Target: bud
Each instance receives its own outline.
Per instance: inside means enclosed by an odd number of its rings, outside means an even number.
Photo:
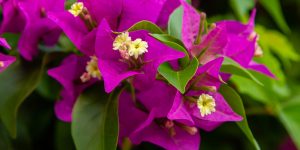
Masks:
[[[262,57],[263,55],[263,51],[260,46],[256,43],[255,49],[255,53],[254,56],[257,57]]]
[[[199,130],[195,127],[192,127],[184,125],[181,125],[180,127],[191,135],[195,135],[198,131]]]
[[[4,67],[4,65],[5,65],[3,61],[0,61],[0,68]]]
[[[165,122],[164,126],[169,129],[173,127],[174,127],[174,122],[170,120],[169,120],[165,121]]]

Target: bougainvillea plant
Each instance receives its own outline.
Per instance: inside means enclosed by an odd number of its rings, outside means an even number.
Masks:
[[[202,132],[212,132],[226,122],[236,122],[255,148],[260,149],[248,125],[243,104],[238,93],[234,89],[231,78],[237,76],[259,86],[264,84],[253,74],[258,74],[273,81],[279,79],[264,64],[256,62],[255,58],[264,57],[263,49],[260,43],[260,36],[255,30],[256,8],[251,9],[249,20],[245,23],[235,20],[208,21],[206,13],[198,10],[190,2],[183,0],[81,0],[72,2],[61,0],[0,0],[3,16],[0,28],[1,35],[0,44],[3,48],[0,54],[0,80],[7,83],[7,90],[0,94],[0,117],[4,125],[13,137],[17,137],[16,123],[17,109],[26,97],[38,86],[38,91],[57,100],[53,106],[54,113],[59,120],[72,124],[72,135],[77,149],[99,149],[103,150],[118,149],[129,149],[133,146],[146,142],[154,144],[164,149],[173,150],[196,150],[200,148]],[[50,86],[54,83],[46,83],[46,92],[36,79],[46,78],[52,82],[57,82],[61,85]],[[15,43],[11,42],[11,35],[19,35],[14,37]],[[10,87],[13,82],[17,82],[15,87]],[[15,81],[9,81],[10,76]]]

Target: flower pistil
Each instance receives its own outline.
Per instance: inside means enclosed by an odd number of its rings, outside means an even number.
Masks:
[[[139,38],[135,40],[130,44],[128,52],[129,56],[133,56],[136,60],[138,57],[138,56],[143,54],[149,51],[146,49],[148,48],[148,44],[147,42],[142,40],[142,39]]]
[[[131,57],[135,58],[133,59],[138,59],[139,56],[144,54],[144,53],[148,52],[147,47],[148,49],[148,44],[147,42],[142,40],[143,39],[138,38],[133,41],[132,42],[132,38],[130,37],[128,32],[124,32],[120,34],[115,38],[115,39],[113,43],[113,50],[118,50],[123,58],[128,59]]]
[[[74,2],[76,3],[72,4],[71,8],[68,10],[70,13],[76,17],[80,15],[82,13],[84,6],[85,5],[81,2]]]
[[[216,106],[215,99],[211,96],[207,94],[201,94],[198,99],[197,102],[197,107],[199,108],[201,116],[203,117],[207,115],[209,115],[217,110],[215,108]]]
[[[84,6],[83,2],[75,2],[68,11],[75,17],[78,17],[79,16],[84,22],[87,27],[90,31],[98,26],[97,25],[97,24],[95,20],[93,20],[93,19],[87,8]]]
[[[98,67],[98,60],[96,56],[91,56],[90,59],[91,57],[90,61],[87,62],[86,68],[86,72],[82,74],[82,76],[80,78],[82,82],[86,82],[90,80],[92,78],[96,78],[100,80],[101,80],[101,75],[100,71]]]
[[[130,37],[128,32],[124,32],[120,34],[115,38],[115,39],[113,43],[113,50],[127,51],[128,48],[131,43],[131,37]]]

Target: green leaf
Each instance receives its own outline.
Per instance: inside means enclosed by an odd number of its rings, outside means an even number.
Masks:
[[[161,67],[158,68],[158,72],[165,78],[169,81],[169,83],[176,87],[181,93],[184,93],[185,91],[186,86],[188,82],[189,81],[190,81],[195,74],[197,70],[199,63],[197,59],[198,58],[193,58],[189,65],[185,68],[182,70],[178,71],[174,71],[170,65],[169,63],[165,63],[159,66]]]
[[[43,44],[39,44],[38,46],[39,50],[46,53],[63,52],[67,53],[68,52],[72,52],[77,53],[79,52],[75,46],[68,37],[64,34],[60,35],[59,39],[57,43],[57,44],[49,46]]]
[[[153,37],[163,43],[175,49],[185,53],[185,57],[180,59],[179,60],[180,65],[183,67],[186,67],[184,66],[188,65],[189,61],[189,55],[183,43],[179,40],[174,37],[171,36],[166,34],[149,34]]]
[[[8,43],[12,48],[13,49],[14,49],[18,46],[18,42],[20,37],[20,34],[10,33],[5,33],[1,36],[6,39]]]
[[[64,49],[64,51],[68,52],[69,51],[73,51],[77,48],[75,46],[69,38],[64,34],[63,34],[59,37],[59,41],[58,42],[60,46]]]
[[[280,1],[278,0],[260,0],[257,2],[261,3],[261,4],[268,12],[273,18],[282,31],[284,31],[286,33],[290,33],[290,30],[284,18],[280,4]]]
[[[116,150],[118,137],[118,98],[121,91],[122,90],[118,90],[112,93],[109,97],[104,93],[100,93],[99,91],[104,91],[103,88],[99,88],[99,86],[95,86],[95,87],[82,94],[79,98],[76,103],[73,111],[72,132],[72,136],[74,140],[77,150]]]
[[[290,43],[289,39],[279,32],[273,30],[269,30],[271,31],[265,33],[266,38],[265,41],[268,42],[270,49],[281,57],[285,59],[293,60],[294,61],[298,61],[300,57],[299,56],[296,52],[292,45],[292,43]]]
[[[297,98],[297,99],[281,105],[282,106],[278,105],[278,116],[281,121],[287,130],[289,134],[292,138],[296,146],[300,149],[300,119],[299,115],[300,101],[300,97]]]
[[[224,61],[221,68],[221,72],[229,73],[232,74],[237,75],[250,79],[260,85],[263,85],[260,81],[251,74],[252,73],[248,71],[248,70],[244,68],[236,62],[233,60],[227,57],[225,57]]]
[[[168,41],[173,42],[177,44],[183,48],[180,49],[185,49],[186,52],[186,49],[184,43],[180,40],[175,37],[172,36],[167,34],[150,34],[150,35],[158,40],[163,42]]]
[[[179,7],[175,10],[173,12],[170,16],[169,18],[168,27],[168,34],[170,34],[172,36],[176,37],[177,39],[181,39],[182,22],[183,10],[182,6]]]
[[[265,104],[271,105],[276,102],[282,99],[286,99],[286,97],[290,95],[290,91],[285,81],[285,78],[283,73],[281,69],[281,65],[275,57],[270,53],[268,49],[263,48],[264,50],[264,56],[257,59],[257,61],[265,65],[269,68],[272,73],[274,73],[277,79],[274,79],[253,71],[252,74],[254,76],[260,81],[262,82],[264,86],[261,86],[245,78],[233,75],[231,79],[237,88],[241,93],[246,94],[250,96],[256,100]]]
[[[234,111],[238,114],[243,117],[243,121],[239,122],[237,122],[238,127],[240,128],[249,140],[257,150],[260,150],[260,146],[259,146],[250,129],[248,124],[247,119],[244,108],[243,103],[240,97],[236,92],[235,90],[234,90],[230,87],[226,85],[222,85],[219,90],[220,92],[223,96]]]
[[[270,93],[272,93],[271,89],[268,89],[269,87],[265,85],[263,86],[261,86],[245,78],[237,76],[234,75],[230,80],[232,81],[237,88],[240,93],[246,94],[250,96],[255,100],[263,103],[266,104],[270,103],[271,100],[277,101],[273,98],[270,98]]]
[[[1,149],[6,150],[13,150],[13,147],[12,140],[11,140],[9,135],[7,131],[6,133],[6,131],[1,121],[0,124],[0,149],[3,150]]]
[[[163,31],[155,24],[149,21],[144,20],[142,21],[141,21],[137,23],[130,27],[127,31],[130,32],[140,30],[146,30],[150,32],[151,33],[159,34],[163,34]]]
[[[8,130],[12,137],[16,138],[16,121],[17,117],[18,109],[21,104],[34,90],[37,86],[40,80],[44,67],[44,63],[40,60],[36,60],[32,62],[26,62],[22,60],[18,59],[17,61],[0,74],[0,96],[1,94],[0,103],[0,116],[5,126]]]
[[[265,51],[269,50],[273,52],[277,55],[279,56],[279,57],[286,67],[289,67],[290,65],[290,61],[298,61],[300,58],[299,54],[296,53],[296,51],[293,46],[289,39],[283,34],[275,30],[268,30],[263,27],[258,25],[255,30],[256,30],[260,37],[259,42],[263,49],[265,53]]]
[[[55,125],[55,131],[54,135],[55,139],[55,143],[54,144],[55,150],[74,150],[75,148],[75,147],[71,134],[71,124],[69,123],[58,121],[57,121]]]
[[[232,8],[237,15],[240,21],[241,20],[243,22],[247,22],[249,17],[248,14],[250,10],[254,7],[254,3],[256,3],[252,0],[230,0],[230,4]]]
[[[44,72],[42,75],[41,80],[36,90],[38,91],[40,95],[46,98],[51,100],[55,100],[59,98],[61,87],[59,83],[54,79],[50,77],[47,73],[48,72]]]
[[[267,66],[270,70],[276,77],[276,79],[273,79],[260,74],[255,72],[252,72],[253,75],[263,83],[263,87],[256,84],[252,83],[248,80],[246,80],[237,76],[233,76],[231,79],[240,92],[246,94],[250,96],[256,100],[268,105],[272,105],[279,101],[288,99],[291,92],[285,80],[285,76],[282,70],[282,65],[279,61],[277,56],[276,58],[273,54],[275,52],[279,58],[282,58],[279,53],[276,53],[273,49],[271,52],[271,47],[276,46],[282,47],[276,44],[278,43],[273,41],[271,36],[269,36],[269,32],[274,32],[271,30],[266,30],[261,26],[257,26],[256,30],[260,36],[260,40],[259,41],[261,46],[263,50],[263,57],[256,58],[255,61],[256,61]],[[293,56],[294,50],[287,48],[286,53]],[[285,60],[290,60],[293,59],[284,54],[285,50],[280,49],[282,50],[282,55],[285,55]],[[290,57],[298,57],[297,55]]]
[[[59,52],[63,52],[65,49],[62,48],[57,45],[52,46],[48,46],[40,44],[38,46],[39,50],[46,53]]]

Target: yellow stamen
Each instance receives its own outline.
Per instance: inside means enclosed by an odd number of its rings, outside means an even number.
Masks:
[[[82,82],[86,82],[90,80],[92,78],[96,78],[100,80],[101,80],[101,75],[100,71],[98,67],[98,60],[96,56],[91,56],[91,59],[88,63],[87,61],[86,72],[80,77]]]
[[[84,5],[82,2],[74,2],[76,3],[72,4],[71,8],[69,10],[70,13],[76,17],[79,15],[81,15],[79,14],[83,11]]]
[[[148,44],[147,42],[142,40],[143,39],[137,38],[136,40],[132,41],[131,37],[130,37],[128,32],[124,32],[120,34],[119,34],[115,39],[113,43],[113,50],[118,50],[120,53],[122,57],[122,58],[129,59],[130,56],[133,56],[136,60],[138,57],[138,56],[143,54],[149,51],[146,49],[148,48]]]
[[[120,34],[115,38],[115,39],[113,43],[113,50],[127,51],[128,48],[131,42],[131,37],[130,37],[128,32],[124,32]]]
[[[203,117],[212,113],[216,111],[215,107],[216,107],[215,99],[211,96],[207,94],[201,94],[198,99],[197,101],[197,105],[200,110],[200,113],[202,117]]]
[[[130,44],[128,52],[129,56],[134,56],[135,59],[137,59],[139,55],[141,55],[149,51],[146,49],[148,48],[148,44],[147,42],[142,40],[142,39],[139,38],[135,40]]]
[[[86,70],[89,75],[91,75],[91,77],[101,79],[101,74],[98,67],[98,60],[96,56],[91,56],[91,60],[87,63]]]

